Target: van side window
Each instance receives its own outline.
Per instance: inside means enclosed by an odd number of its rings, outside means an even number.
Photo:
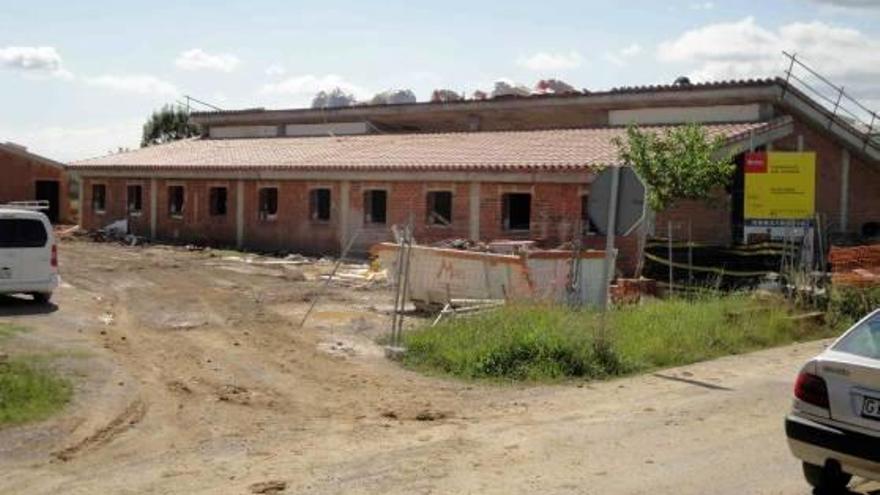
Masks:
[[[0,219],[0,249],[7,248],[37,248],[44,247],[48,240],[48,236],[45,226],[41,221],[33,219],[9,218]]]

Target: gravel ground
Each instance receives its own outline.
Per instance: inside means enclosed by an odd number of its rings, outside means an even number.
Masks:
[[[192,252],[164,247],[129,247],[70,240],[60,246],[63,287],[57,292],[56,307],[44,308],[13,298],[0,298],[0,318],[32,328],[4,343],[3,353],[51,353],[58,368],[75,382],[76,400],[53,420],[0,430],[0,493],[52,494],[57,493],[300,493],[307,494],[356,493],[735,494],[808,494],[798,463],[788,454],[781,422],[789,405],[792,378],[802,362],[822,348],[823,342],[799,344],[615,381],[544,386],[504,386],[453,381],[417,375],[386,360],[374,340],[388,328],[392,294],[386,287],[330,287],[302,329],[298,323],[321,288],[320,273],[330,270],[330,263],[298,266],[246,263],[218,251]],[[879,486],[860,484],[858,494]]]

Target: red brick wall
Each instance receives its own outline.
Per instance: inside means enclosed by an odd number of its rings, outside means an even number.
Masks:
[[[244,245],[249,248],[335,254],[340,250],[340,231],[358,232],[354,251],[364,253],[373,243],[391,240],[390,226],[414,222],[416,241],[426,244],[452,238],[468,238],[470,231],[470,182],[351,182],[348,191],[348,226],[340,226],[342,183],[337,181],[317,182],[288,180],[278,181],[245,180],[244,185]],[[481,183],[479,202],[480,239],[485,241],[497,239],[535,239],[542,247],[554,247],[570,239],[580,217],[581,194],[589,189],[585,184],[524,183],[520,184]],[[174,181],[158,180],[157,236],[164,239],[233,246],[236,240],[236,206],[237,182],[201,180]],[[676,224],[675,237],[682,239],[687,236],[687,221],[691,220],[694,242],[725,244],[731,243],[730,196],[721,190],[710,203],[683,201],[656,216],[657,234],[664,237],[666,222],[670,220]],[[817,207],[835,229],[839,218],[841,147],[813,129],[796,122],[794,135],[773,144],[775,150],[795,150],[798,135],[804,135],[804,149],[817,152]],[[880,214],[880,170],[853,156],[851,162],[850,231],[857,231],[865,221],[877,221]],[[108,185],[107,212],[100,217],[91,211],[91,186],[96,180],[88,179],[83,182],[83,226],[94,229],[125,216],[125,179],[104,180]],[[531,229],[527,232],[506,232],[502,224],[502,195],[511,192],[531,193],[532,197]],[[452,225],[447,226],[427,225],[426,196],[430,190],[447,190],[453,193]],[[364,190],[380,189],[388,191],[387,222],[383,225],[364,225]],[[322,223],[311,221],[309,209],[309,189],[328,186],[331,190],[331,221]],[[279,187],[279,213],[273,221],[258,218],[258,190],[262,185]],[[208,188],[213,184],[228,186],[228,210],[226,217],[210,217]],[[186,186],[186,202],[182,219],[175,219],[168,216],[167,186],[176,183]],[[628,273],[635,265],[636,239],[635,235],[615,241],[619,250],[619,265]],[[133,230],[142,236],[149,233],[150,180],[142,180],[144,212],[132,221]],[[603,236],[587,236],[587,247],[602,249],[605,242]]]
[[[353,250],[364,254],[374,243],[392,240],[390,227],[395,224],[404,226],[412,219],[417,242],[430,243],[453,238],[469,238],[470,184],[463,182],[448,183],[430,182],[351,182],[349,192],[349,232],[359,231]],[[339,233],[341,184],[337,182],[275,181],[249,181],[244,181],[244,247],[260,250],[284,250],[315,254],[337,254],[340,248]],[[480,239],[484,241],[499,239],[535,239],[540,246],[551,248],[571,239],[580,218],[581,194],[586,187],[580,184],[513,184],[481,183],[480,188]],[[235,245],[237,181],[185,180],[157,180],[157,237],[166,240],[225,246]],[[126,216],[126,185],[139,182],[143,188],[143,210],[140,216],[129,218],[134,234],[148,236],[150,221],[150,180],[84,179],[83,184],[83,227],[90,229],[99,228]],[[520,192],[532,194],[531,230],[527,232],[507,232],[502,225],[502,194]],[[452,223],[448,226],[427,225],[427,192],[445,190],[453,192]],[[388,190],[387,221],[384,225],[364,225],[364,192],[371,189]],[[309,210],[309,188],[328,186],[331,190],[331,221],[323,223],[311,222]],[[271,220],[260,219],[258,213],[258,189],[265,186],[279,188],[279,210],[276,218]],[[225,185],[228,189],[227,215],[222,218],[209,216],[209,187]],[[635,265],[636,237],[616,239],[621,269],[628,273]],[[184,185],[185,203],[182,218],[172,218],[168,213],[168,189],[169,185]],[[107,184],[107,205],[104,214],[96,214],[91,207],[92,184]],[[593,235],[585,239],[588,248],[604,249],[604,236]],[[717,219],[701,227],[695,226],[695,232],[710,232]]]
[[[144,236],[149,236],[150,220],[150,180],[134,179],[115,179],[84,179],[81,186],[80,199],[80,225],[87,229],[100,229],[117,220],[128,218],[130,231],[135,235]],[[142,210],[140,214],[128,215],[127,210],[127,187],[130,184],[142,185]],[[106,188],[106,194],[105,209],[103,213],[94,211],[92,203],[93,199],[93,188],[94,184],[104,184]]]
[[[390,227],[395,224],[403,226],[412,220],[417,241],[427,243],[453,238],[469,238],[470,184],[465,182],[351,182],[349,192],[349,232],[359,231],[356,247],[365,252],[373,243],[391,240]],[[307,252],[337,252],[339,248],[341,183],[337,182],[277,181],[248,181],[244,182],[244,237],[246,246],[257,249],[292,249]],[[480,210],[480,236],[483,241],[504,238],[532,238],[548,248],[570,239],[580,214],[580,184],[501,184],[483,183],[481,187]],[[237,182],[233,180],[157,180],[157,237],[183,242],[230,245],[235,243]],[[138,217],[130,217],[131,227],[137,235],[149,235],[150,215],[150,180],[88,178],[83,180],[83,227],[91,229],[100,228],[116,220],[129,217],[126,210],[127,184],[141,184],[143,189],[143,211]],[[532,193],[532,229],[528,232],[505,232],[502,223],[502,195],[508,192]],[[451,226],[427,225],[427,197],[428,191],[452,191],[453,197]],[[372,188],[388,191],[387,220],[385,225],[364,225],[364,192]],[[310,219],[309,190],[316,187],[331,188],[331,221],[315,222]],[[279,211],[275,219],[260,219],[258,213],[258,190],[262,187],[278,187]],[[215,218],[209,214],[209,188],[213,186],[226,186],[228,191],[227,216]],[[181,218],[172,218],[168,212],[168,188],[171,184],[185,187],[185,203]],[[93,184],[105,184],[107,188],[106,208],[102,214],[92,211],[92,188]]]
[[[329,182],[310,183],[303,181],[245,181],[244,190],[244,246],[259,249],[297,251],[309,254],[338,253],[338,223],[339,219],[338,202],[340,191],[337,183]],[[310,214],[309,190],[314,187],[327,187],[331,189],[331,218],[329,222],[311,221]],[[259,189],[264,187],[278,187],[278,213],[274,219],[259,219]],[[234,202],[230,202],[230,207],[233,214],[231,218],[234,226]]]
[[[234,246],[236,242],[235,219],[236,184],[234,180],[156,180],[157,194],[156,221],[157,236],[181,242],[221,246]],[[224,216],[210,216],[209,191],[211,187],[227,187],[227,210]],[[171,216],[169,208],[169,190],[170,186],[184,186],[184,207],[181,215]],[[150,210],[150,197],[145,187],[144,210]]]
[[[720,245],[729,245],[732,241],[731,213],[730,209],[731,199],[730,195],[723,190],[718,190],[711,199],[706,201],[684,200],[678,201],[666,210],[656,214],[655,223],[655,233],[657,237],[668,237],[668,224],[672,221],[673,233],[673,239],[686,240],[688,235],[688,226],[689,222],[692,238],[696,242]]]
[[[868,222],[880,222],[880,166],[870,166],[863,161],[852,158],[850,168],[849,224],[848,232],[860,232],[862,225]]]
[[[35,183],[39,180],[53,180],[59,182],[59,216],[62,221],[70,221],[70,210],[67,175],[62,169],[34,161],[20,155],[0,149],[0,203],[15,201],[31,201],[36,199],[36,190]]]

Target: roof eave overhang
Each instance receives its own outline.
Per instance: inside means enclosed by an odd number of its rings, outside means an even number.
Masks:
[[[422,170],[415,172],[407,170],[355,170],[336,169],[326,170],[307,170],[292,168],[237,168],[233,169],[220,167],[212,168],[187,169],[134,167],[130,168],[114,167],[80,167],[71,169],[72,173],[78,178],[99,178],[152,179],[256,180],[338,181],[401,182],[484,182],[507,183],[565,183],[580,182],[586,184],[594,181],[596,168],[586,167],[556,171],[537,168],[530,170],[481,171],[473,170]]]
[[[726,145],[718,152],[722,155],[733,156],[741,153],[755,150],[759,147],[764,146],[791,135],[794,131],[794,120],[790,117],[783,117],[776,120],[766,128],[741,134],[728,139]]]

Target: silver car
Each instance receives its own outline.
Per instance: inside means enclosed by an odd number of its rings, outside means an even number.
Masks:
[[[880,482],[880,309],[877,309],[850,328],[826,350],[806,363],[798,375],[794,391],[795,397],[791,412],[787,417],[785,423],[789,446],[793,454],[802,461],[805,477],[810,484],[822,491],[832,492],[843,489],[854,475]]]

